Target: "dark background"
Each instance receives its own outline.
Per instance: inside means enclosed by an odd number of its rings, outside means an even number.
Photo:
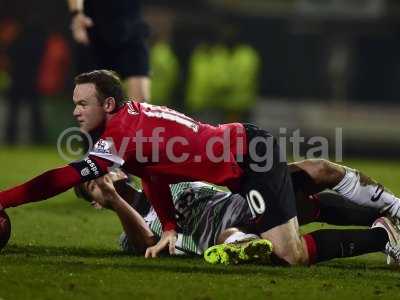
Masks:
[[[372,152],[398,153],[399,138],[397,128],[400,124],[393,112],[398,110],[400,95],[400,1],[348,0],[288,0],[274,1],[262,0],[144,1],[144,14],[152,29],[150,45],[160,39],[168,40],[179,60],[181,72],[179,86],[175,93],[174,106],[184,110],[183,102],[189,56],[200,43],[221,43],[228,46],[245,43],[254,47],[262,58],[259,82],[259,96],[255,110],[262,111],[259,107],[269,107],[264,110],[277,115],[275,106],[269,105],[271,99],[281,104],[278,109],[284,109],[293,103],[300,106],[305,101],[314,103],[328,115],[331,110],[337,118],[332,121],[335,126],[346,128],[349,120],[359,121],[346,139],[349,152],[358,153],[360,140],[364,142],[363,149],[371,147]],[[75,73],[74,50],[69,28],[69,16],[66,2],[58,0],[27,1],[17,0],[1,0],[0,5],[0,19],[14,18],[23,23],[38,27],[45,32],[60,32],[65,38],[71,47],[72,59],[64,87],[44,110],[59,114],[53,104],[70,109],[69,105],[73,77]],[[305,127],[308,134],[323,133],[320,127],[310,123],[307,117],[298,117],[303,120],[292,125],[293,115],[279,113],[282,125],[293,128]],[[248,118],[276,130],[270,115],[261,116],[257,113]],[[372,121],[382,123],[381,131],[371,132],[364,124],[371,124],[370,115],[378,116]],[[49,117],[47,123],[54,136],[60,126]],[[382,138],[382,132],[389,134]],[[373,142],[380,135],[375,146]]]

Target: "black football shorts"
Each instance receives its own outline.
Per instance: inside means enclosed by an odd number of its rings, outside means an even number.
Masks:
[[[248,153],[244,156],[243,161],[239,163],[245,174],[243,175],[239,192],[249,203],[254,219],[254,228],[258,233],[262,233],[272,228],[285,223],[289,220],[297,215],[296,206],[296,201],[291,178],[286,161],[280,158],[280,153],[279,146],[275,138],[269,133],[251,124],[243,124],[245,128],[247,137]]]
[[[106,39],[98,32],[94,31],[90,31],[90,43],[88,47],[80,45],[77,50],[78,67],[80,72],[86,72],[95,69],[110,69],[115,71],[124,79],[133,76],[149,76],[149,51],[147,43],[147,36],[144,34],[130,35],[125,39],[114,41]]]

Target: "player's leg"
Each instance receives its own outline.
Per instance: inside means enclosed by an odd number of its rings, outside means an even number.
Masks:
[[[321,222],[336,225],[350,225],[369,226],[381,215],[377,209],[367,207],[363,207],[352,202],[335,192],[324,191],[326,186],[322,185],[317,185],[309,174],[298,166],[306,165],[306,163],[298,162],[300,163],[292,163],[288,165],[296,197],[296,202],[299,224],[302,225],[314,222]],[[314,170],[314,178],[323,177],[323,174],[318,174],[315,170],[318,164],[313,164],[308,166],[304,166],[304,170]],[[340,174],[339,168],[330,173]]]
[[[321,193],[307,196],[302,193],[297,192],[296,197],[297,215],[300,226],[314,222],[318,222],[344,226],[348,225],[361,226],[370,226],[378,218],[382,215],[375,209],[360,206],[348,201],[348,200],[334,192],[326,191]]]
[[[300,236],[299,227],[296,215],[296,210],[291,195],[295,193],[290,190],[293,186],[290,181],[291,177],[286,175],[287,169],[282,163],[278,163],[269,175],[273,175],[266,185],[263,177],[259,175],[258,178],[252,178],[252,187],[260,192],[262,199],[258,199],[258,202],[265,201],[266,208],[264,213],[257,217],[260,221],[255,225],[262,238],[272,241],[273,247],[273,252],[276,257],[286,262],[290,265],[304,265],[329,260],[335,258],[346,257],[384,250],[386,244],[388,239],[387,235],[383,230],[371,229],[343,230],[330,229],[316,231],[304,236]],[[254,207],[252,210],[261,212],[260,207]],[[260,184],[261,179],[264,183]],[[251,194],[249,199],[252,200]]]
[[[309,265],[326,261],[337,258],[351,257],[376,252],[386,252],[395,264],[400,264],[400,234],[398,228],[384,217],[377,220],[386,219],[386,225],[382,226],[375,221],[373,228],[369,229],[349,229],[344,230],[332,229],[318,230],[300,237],[298,230],[297,222],[294,217],[288,223],[280,225],[266,232],[261,234],[261,241],[271,241],[274,255],[269,256],[269,251],[263,244],[263,248],[253,245],[249,247],[255,249],[256,256],[253,257],[252,261],[266,263],[289,265]],[[249,235],[242,232],[236,228],[231,228],[224,232],[226,239],[223,244],[209,248],[205,253],[206,261],[213,263],[228,263],[240,256],[240,250],[233,249],[228,243],[241,242],[244,237]],[[257,238],[252,238],[257,242]],[[262,253],[267,254],[263,256]]]
[[[146,76],[132,76],[125,79],[124,82],[125,87],[127,96],[129,99],[133,99],[137,101],[148,101],[150,98],[150,78]]]
[[[382,213],[389,215],[393,217],[400,218],[400,199],[387,190],[380,184],[357,170],[343,166],[324,160],[319,159],[317,160],[306,160],[301,162],[295,163],[295,167],[303,171],[303,175],[311,177],[313,185],[308,186],[309,191],[325,189],[331,189],[347,199],[351,202],[361,206],[373,208]]]
[[[210,248],[205,251],[205,260],[211,263],[224,263],[228,264],[233,262],[240,263],[244,261],[253,261],[259,263],[268,263],[290,265],[308,265],[336,258],[350,257],[385,250],[388,242],[388,235],[381,228],[340,230],[334,229],[319,230],[300,237],[296,218],[293,218],[286,223],[275,227],[261,234],[261,241],[270,241],[273,246],[273,255],[270,256],[270,251],[269,244],[265,242],[259,246],[257,243],[252,244],[248,244],[246,239],[251,238],[256,241],[257,237],[249,236],[248,229],[228,228],[222,231],[217,241],[217,245]],[[252,253],[257,255],[248,256],[247,259],[240,260],[239,254],[244,247],[248,247]],[[400,247],[396,244],[390,249],[396,249]],[[363,218],[362,214],[355,210],[352,211],[357,213]],[[369,220],[367,225],[374,223]],[[230,243],[236,244],[233,248]],[[395,239],[400,241],[400,236]],[[398,262],[400,257],[394,261]],[[365,214],[372,217],[372,214]],[[390,231],[397,230],[396,228]]]
[[[354,256],[377,251],[383,251],[387,242],[387,234],[381,230],[360,229],[352,230],[343,230],[329,229],[316,231],[299,238],[298,227],[294,218],[286,224],[274,228],[260,235],[272,241],[275,254],[292,265],[317,263],[335,258]],[[339,225],[363,225],[370,226],[377,215],[376,210],[366,209],[348,202],[343,196],[330,193],[323,193],[312,196],[311,194],[325,189],[328,182],[334,182],[341,172],[340,168],[331,169],[326,176],[315,168],[311,170],[311,176],[306,173],[298,172],[301,168],[296,169],[291,165],[291,176],[296,196],[296,202],[298,209],[298,216],[303,224],[313,221],[326,222]],[[313,178],[325,178],[325,181],[314,181]]]
[[[386,243],[385,235],[378,231],[366,229],[358,230],[325,230],[317,231],[306,237],[308,243],[302,237],[300,245],[298,230],[293,218],[288,225],[278,226],[266,233],[261,237],[272,241],[276,258],[272,257],[272,261],[276,263],[282,263],[283,260],[293,264],[308,264],[328,260],[334,258],[338,258],[352,256],[379,251],[383,251]],[[296,201],[299,208],[298,217],[302,222],[301,225],[313,222],[324,222],[336,225],[355,225],[370,226],[379,216],[374,210],[360,207],[350,203],[337,194],[325,192],[318,195],[318,204],[309,199],[301,199],[297,197]],[[237,228],[228,228],[222,231],[217,241],[217,244],[236,242],[246,238],[247,228],[244,231]],[[311,261],[309,260],[308,247],[311,249]],[[303,203],[309,202],[308,211]],[[245,219],[241,223],[246,224]],[[281,261],[275,259],[280,257]],[[316,251],[312,251],[314,247]]]
[[[344,230],[332,229],[318,230],[302,236],[300,236],[297,218],[293,218],[286,223],[275,227],[261,234],[261,237],[272,242],[274,255],[280,260],[274,260],[279,263],[285,262],[290,265],[309,265],[337,258],[351,257],[374,252],[384,251],[388,240],[388,236],[386,232],[380,228],[366,229],[356,229]]]
[[[119,72],[124,80],[125,91],[129,99],[141,102],[146,101],[150,101],[150,89],[149,66],[149,51],[146,42],[145,37],[137,36],[130,39],[112,59],[115,66],[116,71]]]
[[[261,234],[261,237],[272,242],[274,254],[270,260],[274,263],[296,265],[310,264],[324,261],[336,258],[349,257],[384,250],[387,243],[387,235],[381,230],[372,229],[338,230],[334,229],[320,230],[313,232],[302,237],[300,237],[298,226],[296,218],[292,218],[286,223],[276,226]],[[318,214],[315,213],[315,202],[305,199],[299,198],[300,194],[296,193],[296,201],[299,208],[300,205],[299,217],[301,220],[316,221],[330,221],[330,223],[340,225],[361,225],[370,226],[377,215],[376,211],[360,207],[347,202],[342,196],[330,193],[321,193],[317,203]],[[239,241],[246,235],[236,228],[227,228],[220,236],[216,243],[227,243]],[[222,244],[221,246],[213,247],[205,253],[212,253],[205,260],[214,259],[213,262],[220,262],[224,257],[229,259],[229,256],[225,255],[226,250],[230,251],[230,246]],[[242,225],[251,221],[252,216],[248,214],[242,214],[250,220],[242,220]],[[303,207],[301,203],[307,202],[311,203],[308,211]],[[270,206],[269,212],[275,211]],[[225,250],[221,252],[215,251],[220,249]],[[249,210],[250,203],[247,204]],[[269,217],[273,220],[274,216]]]
[[[261,233],[261,238],[268,240],[272,243],[275,258],[271,258],[274,263],[293,265],[309,265],[337,258],[351,257],[374,252],[384,251],[389,240],[388,235],[382,228],[340,230],[334,229],[318,230],[300,237],[297,217],[291,219],[286,223],[277,226]]]
[[[6,124],[5,139],[8,144],[13,145],[17,142],[19,129],[19,117],[22,106],[21,104],[23,101],[22,96],[16,87],[12,87],[9,93],[8,98],[8,110],[6,115],[7,117]],[[15,83],[12,84],[15,85]]]
[[[381,228],[361,229],[348,229],[344,230],[338,229],[330,229],[318,230],[300,237],[296,217],[286,223],[275,227],[261,234],[261,238],[270,240],[273,245],[273,254],[282,261],[277,263],[285,262],[290,265],[309,265],[337,258],[351,257],[376,252],[384,251],[389,240],[388,233]]]
[[[43,122],[42,109],[42,107],[39,94],[35,91],[30,98],[29,102],[30,108],[30,132],[31,138],[33,143],[38,144],[40,144],[44,142],[46,138],[46,135]]]
[[[308,263],[312,264],[330,260],[336,258],[352,257],[369,253],[384,251],[389,240],[387,232],[381,228],[374,228],[370,229],[323,229],[312,232],[303,236],[304,245],[307,250]]]
[[[292,179],[294,186],[298,189],[303,191],[307,195],[312,195],[321,192],[326,189],[333,187],[339,183],[345,174],[345,169],[341,166],[322,159],[310,159],[302,161],[295,162],[288,164],[288,166]]]
[[[360,219],[352,216],[356,216],[365,215],[361,212],[357,212],[357,214],[353,214],[354,210],[349,207],[352,203],[345,199],[341,196],[333,193],[321,192],[325,190],[326,185],[320,183],[313,179],[314,178],[328,177],[317,173],[317,169],[316,164],[312,164],[307,161],[288,164],[288,166],[296,198],[297,213],[299,225],[303,225],[313,222],[324,222],[337,225],[365,225],[365,221],[361,224],[358,223]],[[372,221],[368,218],[369,223],[368,226],[377,218],[373,218]]]
[[[375,220],[382,215],[375,209],[360,206],[350,202],[344,197],[332,192],[322,192],[322,193],[312,196],[314,203],[318,204],[318,209],[314,215],[316,217],[313,221],[337,225],[349,225],[366,226],[370,227]],[[300,211],[299,213],[299,219],[300,217]]]
[[[363,237],[364,232],[350,232],[346,234],[332,230],[315,232],[303,237],[300,236],[297,218],[295,195],[291,177],[286,163],[279,158],[279,147],[274,139],[266,132],[250,126],[246,126],[246,132],[249,140],[257,138],[260,143],[253,149],[249,142],[249,153],[254,155],[246,157],[243,166],[245,173],[241,188],[241,192],[248,201],[254,215],[254,222],[255,228],[262,238],[270,240],[273,244],[273,251],[276,256],[290,265],[302,265],[335,257],[349,256],[355,253],[367,253],[371,251],[378,251],[382,249],[381,244],[372,249],[369,241],[378,239],[377,235],[382,235],[387,239],[386,233],[381,230],[373,235],[368,230],[368,238]],[[340,182],[341,169],[337,168],[337,172],[330,172],[321,177],[327,182],[314,180],[320,178],[316,169],[312,169],[315,173],[311,175],[307,173],[311,179],[310,192],[317,192],[325,188],[326,182],[335,183]],[[350,251],[343,254],[336,252],[329,252],[331,248],[340,249],[341,245],[357,245],[357,251]],[[262,171],[262,165],[260,161],[265,162],[270,166],[268,170]],[[347,243],[350,239],[354,243]]]
[[[271,241],[273,248],[273,252],[275,256],[275,261],[281,264],[298,265],[307,265],[309,261],[306,245],[300,235],[298,222],[297,217],[293,217],[285,223],[274,227],[260,234],[261,238]]]
[[[388,263],[400,265],[400,229],[391,221],[385,217],[379,217],[372,225],[372,229],[359,229],[339,230],[331,229],[315,231],[303,236],[307,250],[307,254],[310,264],[329,260],[335,258],[351,257],[374,252],[385,252],[387,255]]]

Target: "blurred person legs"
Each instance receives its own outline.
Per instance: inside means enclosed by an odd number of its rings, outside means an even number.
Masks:
[[[34,24],[27,24],[22,27],[21,33],[9,48],[10,65],[10,75],[12,83],[8,95],[8,107],[6,131],[6,141],[11,144],[15,144],[18,139],[18,123],[21,112],[23,108],[28,108],[30,113],[29,134],[31,141],[38,144],[44,140],[44,130],[42,120],[42,107],[41,107],[37,84],[38,70],[43,56],[45,41],[45,33],[39,27]],[[29,55],[25,52],[29,49]]]
[[[29,95],[18,95],[17,91],[9,94],[8,102],[8,108],[6,130],[6,134],[5,136],[7,144],[14,145],[18,142],[18,133],[20,132],[19,121],[21,114],[23,108],[28,107],[30,115],[29,118],[29,130],[27,127],[28,135],[29,133],[30,142],[37,144],[41,143],[45,141],[45,132],[42,119],[42,107],[40,106],[40,102],[39,95],[35,92],[31,91],[33,92]]]
[[[150,98],[150,80],[148,76],[149,70],[149,55],[147,47],[143,38],[134,38],[130,41],[118,47],[111,47],[103,41],[97,39],[99,38],[95,36],[93,42],[89,45],[90,52],[93,57],[96,68],[103,69],[111,68],[119,73],[123,80],[126,94],[129,99],[137,101],[148,101]]]
[[[150,83],[151,85],[150,79],[146,76],[132,76],[125,79],[125,81],[126,93],[128,98],[131,99],[141,99],[141,101],[150,99]]]
[[[79,73],[89,71],[95,69],[111,69],[117,71],[124,81],[124,86],[127,97],[136,101],[149,101],[150,97],[150,79],[148,75],[149,71],[149,56],[147,47],[143,39],[139,38],[131,42],[118,48],[114,47],[110,47],[106,42],[94,40],[89,46],[78,45],[77,50],[78,67]]]
[[[150,97],[149,61],[149,53],[146,42],[149,34],[149,29],[146,23],[141,19],[141,2],[132,0],[102,1],[85,0],[81,2],[80,1],[70,0],[69,5],[70,11],[74,14],[71,21],[73,37],[78,44],[78,66],[79,73],[90,71],[94,69],[110,69],[115,71],[122,77],[125,87],[125,91],[129,99],[137,101],[149,101]],[[82,32],[85,34],[85,40],[80,39]],[[84,60],[79,59],[83,54]]]

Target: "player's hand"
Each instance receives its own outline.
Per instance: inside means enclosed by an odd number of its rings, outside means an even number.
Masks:
[[[117,169],[112,171],[111,171],[107,174],[113,182],[124,179],[126,179],[129,177],[126,174],[119,169]]]
[[[110,194],[114,194],[116,193],[115,186],[114,188],[112,177],[108,174],[105,175],[94,180],[103,193]]]
[[[91,18],[82,13],[77,13],[73,18],[71,24],[71,28],[73,37],[75,41],[81,44],[88,45],[89,43],[89,39],[87,30],[88,28],[93,26],[93,22]]]
[[[175,252],[175,246],[177,239],[177,234],[175,230],[171,230],[169,231],[165,231],[162,236],[159,242],[154,246],[147,248],[145,255],[146,258],[150,258],[148,257],[154,258],[158,256],[158,254],[168,246],[169,248],[169,254],[174,256]]]
[[[100,204],[102,207],[107,208],[111,208],[114,201],[118,201],[119,199],[118,195],[113,183],[112,177],[108,174],[105,175],[96,179],[95,178],[95,182],[101,191],[102,193],[102,197],[98,197],[96,198],[96,202]]]

